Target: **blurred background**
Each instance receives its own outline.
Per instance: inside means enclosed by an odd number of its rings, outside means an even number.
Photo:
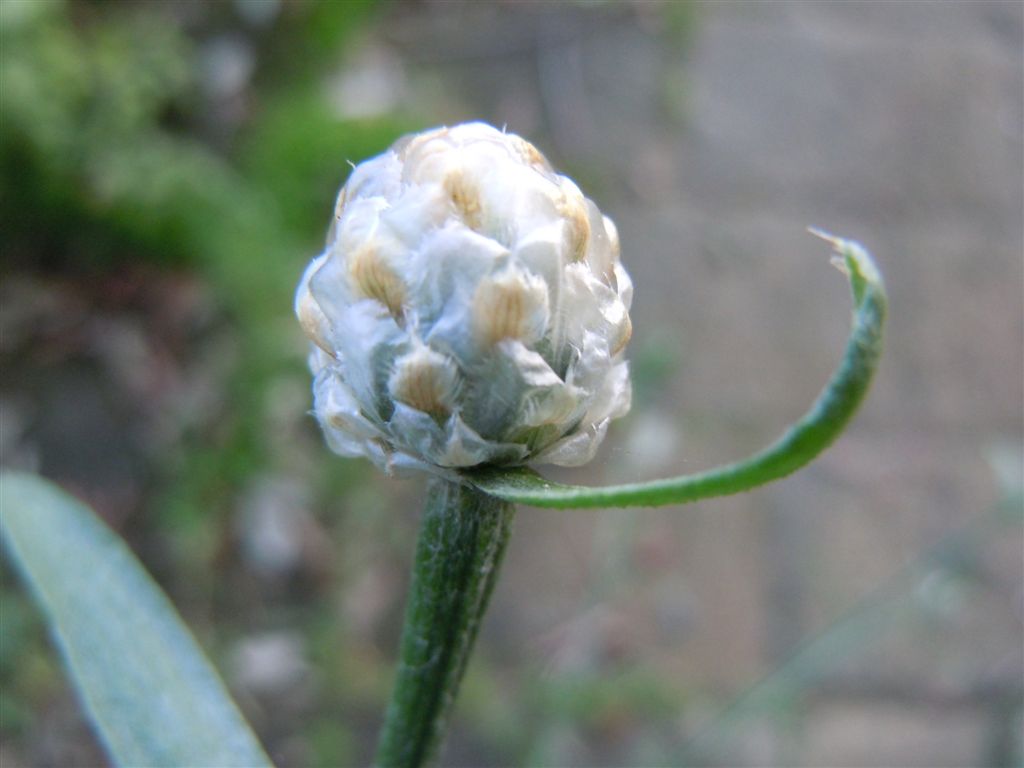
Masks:
[[[636,291],[632,345],[636,402],[588,469],[549,474],[576,482],[605,483],[698,470],[759,449],[808,406],[838,360],[849,322],[848,288],[807,224],[863,241],[886,272],[892,305],[887,351],[873,392],[848,433],[808,470],[751,494],[687,507],[606,512],[523,509],[442,758],[445,765],[1011,766],[1021,763],[1024,575],[1021,490],[1024,390],[1022,194],[1024,6],[1017,2],[547,3],[4,0],[0,7],[0,271],[0,461],[43,473],[91,504],[137,551],[209,651],[273,758],[282,766],[367,765],[390,683],[424,484],[381,478],[368,463],[329,455],[312,419],[305,343],[291,314],[292,293],[305,263],[321,248],[335,194],[351,167],[408,131],[479,118],[529,137],[617,222]],[[0,763],[7,767],[104,765],[36,615],[5,566],[0,617]]]

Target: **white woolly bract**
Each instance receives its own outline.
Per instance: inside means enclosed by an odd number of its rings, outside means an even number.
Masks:
[[[630,335],[631,281],[620,263],[617,229],[569,179],[554,172],[536,148],[525,140],[479,122],[404,137],[385,153],[356,167],[339,196],[326,248],[307,268],[296,293],[296,314],[314,345],[309,364],[313,372],[315,412],[331,448],[344,456],[365,456],[386,470],[413,468],[441,471],[484,464],[552,463],[570,466],[586,463],[594,454],[611,420],[628,412],[631,392],[628,371],[622,352]]]

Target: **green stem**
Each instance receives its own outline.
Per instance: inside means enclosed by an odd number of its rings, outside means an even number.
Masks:
[[[400,662],[377,751],[376,763],[384,768],[423,766],[432,760],[442,740],[448,716],[471,653],[478,629],[495,583],[500,564],[510,533],[515,507],[468,486],[440,479],[431,480],[417,547],[412,581],[401,642]]]

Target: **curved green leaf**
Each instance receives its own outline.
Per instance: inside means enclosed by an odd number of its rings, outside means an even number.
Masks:
[[[168,600],[123,543],[84,505],[37,476],[7,472],[0,474],[0,532],[7,551],[49,621],[52,635],[84,704],[115,764],[127,766],[270,766],[270,762],[227,693],[214,670]]]
[[[549,482],[529,468],[475,470],[464,474],[465,480],[481,490],[500,499],[543,507],[565,508],[643,506],[656,506],[691,502],[706,498],[742,492],[786,476],[811,461],[837,438],[854,414],[867,392],[881,354],[887,299],[881,275],[869,253],[857,243],[834,237],[812,229],[812,233],[828,241],[835,248],[833,262],[849,277],[855,306],[853,323],[842,361],[808,412],[771,445],[747,459],[703,472],[648,482],[594,488]]]

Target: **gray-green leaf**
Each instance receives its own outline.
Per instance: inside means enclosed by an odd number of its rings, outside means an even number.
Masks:
[[[49,483],[33,475],[7,472],[0,474],[0,531],[6,550],[42,609],[80,697],[114,763],[125,766],[270,766],[270,762],[196,642],[168,600],[128,549],[88,508]]]

